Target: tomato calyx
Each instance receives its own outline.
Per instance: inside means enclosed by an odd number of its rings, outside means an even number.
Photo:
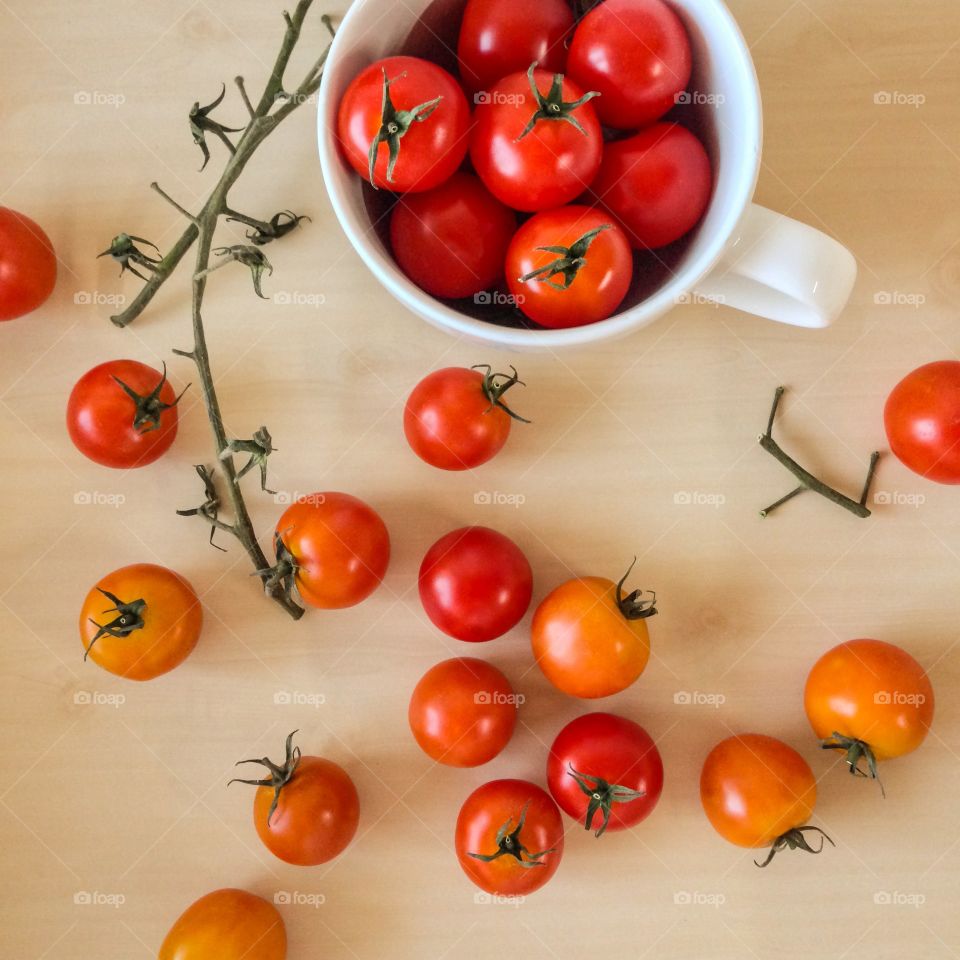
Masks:
[[[274,545],[277,562],[272,566],[254,571],[252,575],[262,577],[265,591],[268,596],[273,596],[280,589],[287,601],[291,601],[296,576],[299,566],[295,556],[284,543],[280,533],[274,533]]]
[[[525,868],[546,866],[541,859],[548,854],[555,852],[556,847],[537,852],[530,852],[523,844],[520,839],[520,834],[523,828],[529,804],[529,800],[523,807],[515,829],[510,829],[513,822],[512,816],[498,829],[496,836],[497,850],[494,854],[482,854],[468,851],[469,856],[484,862],[489,862],[504,856],[513,856],[520,865]]]
[[[136,630],[141,629],[146,625],[142,615],[147,606],[145,600],[141,598],[130,602],[121,601],[116,595],[99,587],[95,588],[114,605],[105,609],[103,613],[117,612],[118,616],[105,624],[100,624],[90,618],[89,622],[98,628],[93,638],[85,649],[84,662],[96,641],[105,635],[113,637],[126,637]]]
[[[368,179],[373,188],[378,189],[374,179],[374,172],[380,144],[387,143],[389,153],[386,180],[392,183],[394,170],[399,156],[402,138],[408,131],[414,122],[422,122],[434,111],[441,101],[441,95],[407,110],[397,110],[392,101],[389,88],[390,84],[406,75],[406,70],[390,80],[383,68],[383,91],[381,111],[381,125],[371,144],[368,157]]]
[[[575,279],[579,271],[586,263],[586,253],[593,240],[603,231],[611,228],[611,224],[603,224],[585,233],[568,247],[557,245],[539,246],[536,250],[558,254],[557,259],[519,278],[520,282],[538,281],[558,290],[567,290]],[[563,277],[563,283],[554,282],[551,278],[560,273]]]
[[[851,775],[872,779],[877,782],[881,790],[881,794],[885,799],[885,791],[879,776],[876,758],[870,746],[865,741],[843,735],[835,730],[831,736],[821,741],[821,749],[842,750],[846,752],[845,762]],[[863,770],[860,766],[861,759],[866,763],[867,769]]]
[[[124,233],[120,233],[112,239],[109,248],[97,255],[98,259],[105,256],[109,256],[121,265],[120,276],[128,270],[140,279],[148,282],[148,278],[136,270],[131,264],[135,264],[155,274],[161,259],[148,254],[138,248],[135,243],[143,243],[152,247],[160,254],[159,248],[149,240]]]
[[[220,139],[232,154],[236,154],[236,149],[227,134],[241,132],[246,128],[229,128],[211,118],[210,113],[221,104],[225,96],[225,84],[222,84],[221,93],[208,105],[201,107],[199,101],[195,101],[188,114],[188,120],[191,134],[195,143],[201,150],[203,157],[202,171],[210,160],[210,153],[205,134],[209,132]]]
[[[554,73],[549,91],[545,94],[541,93],[537,86],[534,73],[539,61],[533,61],[527,71],[527,77],[537,108],[515,142],[522,140],[531,132],[540,120],[568,122],[583,135],[589,136],[572,112],[591,99],[601,95],[596,91],[589,91],[575,101],[564,101],[562,96],[564,75],[560,73]]]
[[[784,849],[799,849],[812,854],[819,854],[823,850],[825,841],[829,842],[831,846],[835,846],[834,842],[821,828],[811,825],[807,825],[793,828],[776,838],[770,848],[766,858],[763,862],[754,861],[755,865],[762,868],[767,866],[778,852]],[[821,835],[821,842],[818,848],[811,847],[804,835],[804,831],[814,831]]]
[[[141,434],[148,433],[159,428],[161,424],[161,418],[164,411],[176,406],[190,385],[189,383],[171,403],[166,403],[160,399],[160,393],[166,382],[166,366],[164,361],[162,377],[148,395],[140,395],[117,376],[111,374],[113,380],[120,386],[133,402],[135,406],[133,428]]]
[[[577,771],[572,765],[568,765],[568,775],[572,777],[589,800],[584,823],[585,829],[590,831],[595,816],[598,810],[602,812],[602,823],[595,833],[595,837],[599,838],[605,831],[608,825],[613,804],[630,802],[645,797],[645,791],[637,791],[619,784],[611,784],[603,778]]]
[[[522,386],[526,385],[519,377],[515,367],[511,366],[511,375],[493,372],[489,364],[473,365],[471,369],[484,371],[481,387],[490,404],[487,413],[495,407],[501,409],[513,419],[523,423],[530,423],[531,421],[519,415],[503,402],[502,397],[511,387],[518,384]]]
[[[234,782],[238,782],[249,785],[273,787],[274,794],[268,814],[267,821],[268,826],[277,807],[282,789],[292,778],[301,760],[301,751],[299,747],[293,747],[292,740],[298,730],[294,730],[287,736],[285,744],[285,759],[282,765],[275,764],[267,757],[250,759],[238,761],[236,766],[249,763],[262,764],[269,772],[271,776],[261,779],[248,779],[234,778],[228,781],[228,786]]]
[[[648,600],[641,597],[645,591],[637,589],[624,596],[623,591],[623,585],[630,574],[638,558],[634,557],[629,567],[616,586],[616,599],[618,607],[625,618],[629,620],[645,619],[657,614],[656,603],[656,591],[646,591],[652,595]]]

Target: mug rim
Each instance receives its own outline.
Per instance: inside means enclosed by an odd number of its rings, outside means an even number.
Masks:
[[[744,92],[751,115],[747,126],[753,142],[748,144],[747,155],[753,158],[752,168],[738,177],[724,218],[704,244],[702,251],[641,302],[606,319],[582,326],[553,329],[530,329],[503,326],[462,313],[421,290],[398,267],[370,228],[370,220],[359,217],[341,185],[346,166],[336,136],[336,115],[340,91],[333,90],[332,69],[348,46],[351,23],[366,6],[389,3],[393,0],[354,0],[343,18],[330,47],[318,94],[318,147],[323,178],[335,216],[355,251],[380,283],[410,311],[436,327],[496,346],[537,349],[574,346],[619,337],[634,331],[657,319],[678,303],[678,298],[690,292],[718,263],[753,196],[759,173],[762,142],[762,110],[759,83],[748,45],[739,26],[724,0],[695,0],[683,9],[698,20],[706,16],[720,17],[736,46],[735,53],[747,75],[748,87]],[[693,13],[690,7],[701,8],[701,12]]]

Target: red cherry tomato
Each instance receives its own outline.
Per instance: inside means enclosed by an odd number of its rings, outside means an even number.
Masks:
[[[134,360],[115,360],[98,365],[82,376],[73,387],[67,405],[66,421],[70,438],[78,450],[96,463],[115,468],[127,469],[144,466],[155,461],[170,448],[177,434],[178,420],[176,405],[179,399],[166,378],[166,370],[160,371]]]
[[[450,367],[433,372],[419,382],[408,398],[404,412],[404,431],[411,448],[422,459],[433,466],[448,470],[472,469],[491,459],[504,445],[509,435],[512,419],[524,420],[508,408],[502,397],[510,387],[520,382],[514,369],[510,376],[492,373],[490,366],[475,368]]]
[[[527,316],[544,327],[561,328],[590,324],[611,316],[622,301],[631,283],[633,267],[630,245],[624,232],[610,215],[590,207],[568,206],[542,212],[529,219],[516,233],[507,252],[506,273],[508,287],[519,309]],[[553,248],[565,247],[565,254]]]
[[[468,0],[459,33],[458,52],[460,76],[469,92],[487,91],[499,80],[509,74],[527,70],[535,60],[545,72],[563,72],[566,58],[565,40],[574,23],[571,7],[565,0]]]
[[[471,880],[484,891],[499,896],[523,896],[541,888],[554,875],[561,861],[564,843],[564,830],[559,810],[549,795],[535,784],[523,780],[505,779],[489,782],[476,789],[463,804],[456,824],[455,845],[460,865]]]
[[[57,273],[57,261],[51,242],[40,226],[28,217],[6,207],[0,207],[0,322],[14,319],[34,311],[46,301],[54,289]]]
[[[673,242],[691,230],[701,218],[709,202],[712,185],[712,173],[709,157],[697,137],[678,123],[659,123],[631,137],[607,144],[599,172],[590,190],[597,203],[615,217],[635,248],[654,249]]]
[[[884,408],[884,423],[891,450],[908,468],[926,478],[944,484],[960,484],[960,361],[947,360],[925,364],[904,377],[891,391]]]
[[[603,146],[601,130],[594,111],[592,96],[567,78],[557,85],[549,71],[533,70],[532,74],[519,72],[502,78],[486,95],[475,111],[475,122],[470,141],[470,156],[475,170],[490,192],[508,206],[520,211],[536,211],[569,203],[587,188],[599,169]]]
[[[398,56],[381,59],[367,67],[350,83],[340,103],[338,115],[338,134],[345,156],[356,171],[376,187],[401,192],[425,191],[437,186],[454,173],[466,155],[470,120],[469,109],[461,88],[451,75],[435,64],[415,57]],[[388,86],[387,107],[384,112],[384,85]],[[371,150],[376,141],[375,163],[371,165]],[[391,144],[396,157],[394,167],[390,164]]]
[[[570,46],[567,68],[569,74],[582,88],[598,91],[601,95],[595,102],[596,113],[605,126],[626,130],[642,127],[658,119],[674,105],[677,94],[685,89],[690,79],[692,61],[689,40],[680,18],[661,0],[603,0],[582,19],[575,31]]]
[[[419,592],[426,613],[435,626],[448,635],[468,642],[482,642],[501,636],[518,623],[528,608],[532,594],[532,572],[528,561],[520,549],[506,536],[486,527],[472,526],[454,530],[438,540],[427,552],[420,567]]]
[[[496,287],[502,277],[505,253],[516,228],[516,218],[513,212],[494,198],[475,176],[465,173],[456,173],[445,182],[431,191],[403,196],[393,209],[390,222],[391,245],[394,256],[404,273],[422,289],[434,296],[449,299],[463,298]]]
[[[615,831],[633,826],[648,817],[659,800],[663,783],[663,764],[655,743],[643,727],[627,719],[608,713],[592,713],[577,718],[563,728],[552,745],[547,764],[548,787],[561,809],[599,837],[607,830]]]
[[[426,672],[414,689],[408,711],[409,724],[419,746],[433,760],[453,767],[473,767],[486,763],[500,753],[512,737],[516,721],[517,699],[508,680],[501,671],[481,660],[473,658],[454,658],[439,663]]]

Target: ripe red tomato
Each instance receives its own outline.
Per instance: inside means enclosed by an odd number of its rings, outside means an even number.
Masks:
[[[709,203],[712,185],[712,175],[709,157],[697,137],[677,123],[659,123],[631,137],[607,144],[599,172],[590,190],[597,203],[616,218],[635,248],[654,249],[673,242],[688,232],[698,223]]]
[[[113,360],[96,366],[81,377],[72,389],[67,406],[66,418],[68,433],[76,448],[88,458],[101,465],[123,469],[142,467],[155,461],[169,449],[177,435],[178,421],[176,406],[180,398],[166,379],[166,368],[161,372],[135,360]]]
[[[482,642],[501,636],[518,623],[528,608],[532,594],[532,572],[528,561],[520,549],[509,538],[487,527],[472,526],[454,530],[439,539],[426,553],[419,571],[419,593],[426,613],[435,626],[448,635],[468,642]]]
[[[338,135],[346,158],[356,171],[374,186],[402,193],[429,190],[446,180],[460,165],[466,154],[470,121],[469,107],[457,81],[439,66],[416,57],[396,56],[380,60],[367,67],[350,83],[340,103],[338,115]]]
[[[648,600],[643,599],[641,589],[624,596],[622,588],[632,565],[617,585],[606,578],[586,577],[569,580],[552,591],[539,605],[534,614],[531,629],[532,648],[536,661],[552,684],[568,695],[585,698],[605,697],[626,689],[640,676],[649,658],[650,644],[646,618],[656,614],[655,594]]]
[[[494,373],[487,364],[472,368],[450,367],[433,372],[418,383],[407,400],[404,411],[404,430],[409,445],[420,458],[433,466],[447,470],[472,469],[491,459],[505,444],[510,432],[511,419],[528,422],[513,412],[502,399],[506,391],[519,382],[514,368],[510,376]]]
[[[700,792],[703,808],[714,829],[725,839],[738,846],[754,848],[770,845],[768,856],[759,866],[766,866],[778,851],[787,848],[819,854],[825,840],[834,844],[821,829],[806,824],[813,812],[816,800],[816,783],[810,767],[798,753],[780,740],[760,734],[744,734],[727,738],[715,746],[705,760],[700,779]],[[818,848],[811,847],[805,837],[806,831],[817,831],[823,838]]]
[[[54,289],[57,273],[57,260],[49,238],[39,225],[26,216],[6,207],[0,207],[0,322],[14,319],[34,311],[47,300]]]
[[[604,0],[583,17],[575,31],[570,45],[567,68],[569,74],[581,87],[600,92],[594,108],[604,126],[625,130],[646,126],[658,119],[674,105],[676,95],[686,88],[691,74],[692,60],[688,37],[680,19],[662,0]]]
[[[467,297],[496,287],[502,277],[505,253],[516,228],[516,218],[513,212],[494,198],[474,175],[455,172],[447,181],[430,191],[402,196],[393,209],[390,222],[391,249],[398,264],[407,276],[422,289],[436,297],[451,299]]]
[[[84,660],[88,657],[108,672],[133,680],[148,680],[174,669],[193,651],[202,629],[202,607],[191,585],[180,575],[162,566],[140,563],[120,568],[100,579],[87,595],[81,609],[79,622],[80,638],[85,650]]]
[[[549,795],[535,784],[523,780],[503,779],[486,783],[475,790],[462,805],[456,825],[455,846],[459,862],[467,876],[484,891],[497,896],[524,896],[542,887],[554,875],[562,857],[564,842],[564,832],[559,810]]]
[[[884,423],[891,450],[911,470],[933,481],[948,484],[960,484],[960,361],[949,360],[929,363],[917,368],[901,380],[890,393],[884,409]]]
[[[822,656],[811,669],[804,691],[804,706],[811,725],[824,748],[844,750],[850,774],[878,779],[876,763],[912,752],[922,743],[932,722],[935,704],[933,688],[923,668],[909,653],[894,645],[874,639],[857,639],[837,645]],[[865,761],[866,771],[860,768],[861,760]]]
[[[284,923],[276,907],[260,897],[240,889],[220,889],[207,894],[191,904],[170,929],[160,949],[158,960],[285,960],[287,943]]]
[[[614,831],[631,827],[645,819],[657,804],[663,787],[663,764],[655,743],[643,727],[622,717],[607,713],[591,713],[577,718],[562,728],[551,747],[547,764],[548,788],[561,809],[599,837],[608,829]]]
[[[565,40],[574,23],[573,13],[566,0],[468,0],[461,24],[458,43],[459,70],[464,85],[469,92],[487,91],[499,80],[509,74],[527,70],[535,60],[544,71],[563,72],[566,58]]]
[[[512,736],[516,722],[517,699],[508,680],[501,671],[481,660],[473,658],[454,658],[439,663],[426,672],[414,689],[408,711],[409,726],[422,750],[435,761],[454,767],[473,767],[486,763],[502,751]]]
[[[476,109],[470,143],[471,161],[478,175],[493,195],[510,207],[523,211],[537,211],[569,203],[587,188],[599,169],[603,147],[601,130],[591,100],[594,94],[583,90],[567,78],[531,67],[527,73],[518,72],[502,78],[484,97]]]
[[[302,756],[300,749],[291,743],[297,730],[287,736],[285,758],[282,764],[274,764],[266,758],[238,761],[263,765],[267,775],[261,779],[236,779],[229,781],[257,786],[253,808],[254,825],[262,842],[274,855],[288,863],[307,866],[324,863],[339,855],[354,837],[359,821],[359,798],[352,779],[337,763],[315,756]]]
[[[625,233],[608,214],[587,206],[567,206],[539,213],[522,225],[515,235],[507,252],[506,271],[508,288],[520,310],[532,320],[547,328],[563,328],[590,324],[609,317],[618,307],[630,286],[633,270],[632,253]]]

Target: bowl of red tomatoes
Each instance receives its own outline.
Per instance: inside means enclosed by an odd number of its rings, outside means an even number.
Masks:
[[[717,263],[753,193],[759,163],[760,111],[756,78],[743,37],[721,0],[465,0],[355,0],[337,31],[325,68],[319,103],[319,142],[322,167],[334,211],[353,246],[381,283],[404,305],[434,325],[474,339],[509,347],[554,348],[630,333],[689,298],[690,289]]]

